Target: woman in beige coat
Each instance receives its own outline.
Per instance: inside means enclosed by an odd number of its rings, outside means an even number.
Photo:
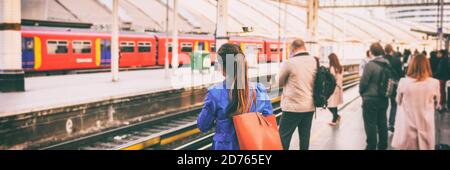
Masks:
[[[407,77],[400,80],[397,91],[397,98],[398,108],[396,118],[394,135],[392,141],[392,147],[395,149],[402,149],[400,150],[410,149],[431,150],[435,148],[435,112],[436,104],[439,103],[440,96],[439,87],[439,81],[431,77],[432,75],[430,65],[428,59],[423,55],[419,54],[413,58],[408,68]]]
[[[339,124],[341,118],[338,114],[338,105],[342,104],[343,102],[343,68],[339,61],[339,60],[336,54],[333,53],[328,56],[330,67],[330,71],[334,76],[336,80],[336,87],[334,93],[330,97],[328,100],[328,108],[331,112],[333,114],[333,118],[331,123],[330,124],[330,125],[335,126]]]

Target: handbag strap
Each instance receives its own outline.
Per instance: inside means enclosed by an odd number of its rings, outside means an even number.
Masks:
[[[256,91],[256,85],[254,90],[253,88],[252,91],[252,101],[248,103],[250,104],[247,105],[247,113],[249,113],[251,108],[254,102],[256,106],[256,94],[257,96]]]

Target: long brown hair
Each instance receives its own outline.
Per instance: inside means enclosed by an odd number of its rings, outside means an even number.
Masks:
[[[427,79],[427,78],[432,76],[431,66],[430,65],[429,61],[424,54],[418,54],[414,56],[410,64],[407,72],[407,76],[417,79],[417,81],[422,81]]]
[[[249,105],[249,93],[248,70],[248,66],[243,52],[239,46],[231,43],[227,43],[222,45],[218,51],[219,60],[222,65],[223,71],[226,76],[227,88],[230,88],[229,96],[230,100],[227,110],[228,116],[231,117],[236,114],[241,114],[246,112]]]
[[[343,68],[339,61],[339,60],[336,54],[335,53],[331,53],[328,57],[330,63],[329,64],[331,65],[329,66],[334,68],[336,73],[339,74],[341,74],[343,72]]]

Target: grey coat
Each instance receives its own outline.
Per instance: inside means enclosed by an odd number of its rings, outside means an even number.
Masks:
[[[379,61],[384,62],[389,64],[388,60],[387,60],[382,57],[376,57],[376,58],[368,63],[367,64],[364,69],[363,74],[360,80],[359,92],[362,98],[383,98],[383,96],[379,95],[378,89],[379,87],[379,83],[381,80],[381,75],[382,67],[377,64],[373,62],[375,61]]]

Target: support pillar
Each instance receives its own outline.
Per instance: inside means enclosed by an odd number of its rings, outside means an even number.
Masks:
[[[227,32],[228,22],[228,0],[218,0],[217,5],[217,12],[216,31],[216,53],[218,50],[223,44],[228,43],[229,39]]]
[[[17,92],[25,90],[24,85],[24,72],[22,68],[21,40],[21,1],[17,0],[1,0],[0,3],[0,92]]]
[[[308,0],[307,3],[307,41],[311,42],[316,45],[312,45],[312,49],[310,49],[313,55],[318,55],[318,49],[316,36],[317,32],[318,20],[318,13],[319,1],[317,0]]]
[[[119,19],[118,14],[119,0],[113,0],[112,16],[113,16],[112,28],[111,43],[111,65],[112,81],[115,82],[119,81]]]
[[[177,15],[178,7],[178,0],[173,0],[173,12],[172,37],[172,66],[175,70],[177,69],[179,65],[178,44],[178,13]]]

